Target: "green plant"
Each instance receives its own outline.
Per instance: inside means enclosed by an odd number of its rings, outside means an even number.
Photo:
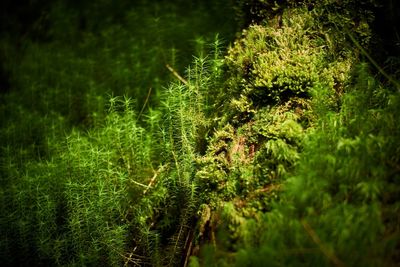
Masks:
[[[13,88],[0,96],[0,173],[1,177],[0,200],[0,260],[4,266],[178,266],[320,266],[395,266],[398,260],[399,226],[399,99],[398,89],[379,82],[360,59],[366,57],[393,86],[399,83],[368,54],[366,46],[370,41],[375,1],[361,1],[359,10],[355,1],[238,1],[238,6],[244,7],[242,19],[260,23],[249,26],[222,58],[224,49],[218,34],[214,39],[213,24],[223,25],[225,18],[210,15],[230,1],[204,2],[158,2],[148,7],[143,0],[132,8],[125,0],[115,5],[108,0],[96,3],[57,2],[44,12],[35,29],[23,37],[24,46],[13,48],[11,35],[0,42],[1,57],[5,59],[1,70],[10,74],[9,84]],[[211,18],[203,28],[200,18]],[[27,37],[40,33],[40,39]]]
[[[296,7],[286,8],[279,14],[280,24],[272,24],[266,20],[264,24],[250,26],[230,50],[226,58],[229,73],[224,100],[230,99],[221,113],[222,119],[217,130],[211,140],[206,154],[200,162],[200,170],[197,174],[204,182],[212,214],[208,220],[209,242],[199,239],[199,243],[206,242],[193,262],[206,266],[262,266],[267,262],[272,266],[356,265],[377,266],[395,263],[392,259],[397,253],[392,245],[397,242],[394,237],[385,244],[381,237],[386,227],[394,232],[391,223],[384,224],[379,215],[385,209],[381,209],[383,180],[395,172],[381,160],[392,152],[381,152],[384,139],[392,140],[391,135],[398,131],[373,119],[376,114],[387,105],[386,98],[389,91],[376,84],[365,69],[354,71],[355,65],[359,58],[359,46],[369,43],[371,15],[366,7],[365,15],[352,10],[340,14],[341,4],[317,2],[313,8],[306,8],[301,4]],[[389,177],[388,188],[397,188],[397,183]],[[380,127],[385,130],[380,133],[387,137],[375,137],[375,132]],[[356,36],[348,35],[349,28],[355,30]],[[350,42],[357,43],[357,47],[350,48]],[[354,258],[347,251],[357,251]],[[383,253],[386,247],[393,256]],[[353,18],[362,22],[353,24]],[[374,255],[373,259],[365,255]]]
[[[392,224],[399,217],[391,212],[397,210],[398,202],[393,196],[399,189],[394,168],[389,162],[397,161],[395,154],[398,146],[395,137],[399,130],[393,120],[396,116],[392,107],[398,100],[398,94],[379,86],[370,75],[364,64],[358,68],[354,83],[345,95],[341,112],[337,114],[327,112],[319,114],[320,124],[309,137],[304,145],[305,150],[293,176],[288,179],[283,197],[271,213],[265,214],[259,227],[265,230],[263,235],[258,239],[259,245],[254,246],[249,243],[238,254],[238,266],[254,266],[261,262],[269,262],[271,266],[286,265],[310,265],[328,266],[332,264],[340,266],[395,266],[396,250],[393,245],[398,242],[397,233]]]

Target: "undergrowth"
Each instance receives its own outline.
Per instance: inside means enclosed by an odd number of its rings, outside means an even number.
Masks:
[[[1,133],[0,168],[1,181],[0,260],[5,266],[395,266],[399,260],[399,116],[399,87],[385,66],[378,66],[367,50],[375,35],[372,29],[377,1],[257,1],[236,1],[237,22],[245,28],[233,44],[227,46],[211,29],[215,23],[224,24],[223,17],[214,18],[215,12],[230,2],[219,2],[210,7],[200,1],[167,3],[160,0],[149,7],[142,1],[132,8],[126,1],[117,6],[106,0],[97,4],[59,1],[47,7],[33,28],[24,37],[6,36],[1,43],[2,72],[8,72],[10,88],[0,96]],[[197,15],[209,20],[206,29],[195,19]],[[21,38],[18,46],[13,47],[13,38]],[[113,14],[103,18],[109,8]],[[231,26],[224,25],[225,36]]]
[[[194,162],[201,151],[209,124],[206,114],[209,108],[205,97],[215,84],[212,80],[218,80],[220,57],[220,40],[216,39],[209,55],[196,57],[182,81],[173,82],[166,88],[161,106],[146,113],[137,113],[133,99],[118,97],[110,98],[105,118],[95,127],[84,132],[76,128],[60,143],[48,136],[48,150],[52,151],[51,157],[40,161],[26,161],[17,166],[12,163],[12,154],[4,157],[2,172],[6,175],[8,186],[2,189],[3,212],[8,215],[2,219],[2,257],[8,265],[18,264],[24,265],[111,266],[131,265],[150,266],[175,266],[186,260],[182,255],[187,249],[187,239],[195,222],[194,217],[200,203],[197,183],[194,178],[195,168]],[[8,151],[4,146],[3,153]]]

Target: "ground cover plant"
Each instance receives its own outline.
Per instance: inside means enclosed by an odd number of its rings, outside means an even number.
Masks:
[[[157,1],[153,3],[103,0],[94,2],[62,1],[47,4],[42,1],[32,1],[17,9],[7,0],[4,5],[10,12],[2,14],[0,122],[0,172],[1,178],[0,261],[3,266],[397,266],[400,256],[399,168],[400,164],[399,58],[396,35],[385,31],[383,21],[395,24],[398,6],[394,1],[355,0],[281,1]]]

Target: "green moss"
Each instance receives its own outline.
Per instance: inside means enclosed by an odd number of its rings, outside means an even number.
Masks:
[[[227,70],[226,93],[222,96],[225,102],[218,128],[210,140],[207,152],[198,172],[201,178],[214,183],[203,185],[212,211],[217,218],[222,217],[211,230],[217,237],[217,242],[213,241],[213,249],[205,247],[203,259],[208,262],[207,257],[218,259],[218,265],[259,266],[268,261],[272,266],[289,265],[301,265],[301,259],[285,254],[298,249],[301,256],[303,248],[313,247],[307,234],[307,223],[294,219],[299,211],[316,216],[322,210],[337,207],[332,213],[328,212],[325,219],[337,212],[350,215],[355,209],[342,207],[332,192],[351,190],[343,180],[335,182],[324,177],[338,177],[339,173],[348,171],[351,178],[362,174],[349,170],[360,161],[354,158],[348,165],[350,169],[336,170],[339,155],[332,156],[328,150],[319,150],[318,146],[327,148],[321,143],[313,143],[313,136],[320,134],[326,136],[326,145],[345,132],[344,128],[339,128],[340,120],[333,119],[337,113],[354,105],[351,115],[360,114],[363,107],[353,104],[347,106],[347,91],[354,87],[353,70],[360,58],[360,53],[350,39],[367,46],[371,36],[370,26],[373,2],[363,2],[364,11],[355,10],[354,1],[334,2],[318,1],[305,6],[300,3],[285,6],[285,3],[277,3],[274,10],[265,15],[263,23],[252,25],[242,32],[242,36],[231,46],[225,59]],[[378,218],[367,214],[376,212],[376,206],[372,205],[357,213],[361,217],[371,219],[372,236],[377,239],[382,229]],[[375,199],[381,187],[380,182],[362,183],[357,187],[370,200]],[[328,264],[329,260],[318,255],[311,254],[304,266]],[[353,118],[347,129],[351,131],[362,128]],[[327,234],[329,226],[325,223],[317,232]],[[357,146],[361,139],[349,140],[349,147]],[[291,237],[286,237],[285,228],[291,229]],[[319,172],[316,166],[326,160]],[[306,182],[315,176],[314,185]],[[283,231],[275,235],[275,227]],[[330,124],[335,131],[326,131]],[[314,155],[308,154],[303,151],[315,151]],[[299,198],[292,201],[291,197],[297,194]],[[353,229],[360,227],[358,220]],[[351,229],[347,223],[343,229]]]
[[[64,37],[59,32],[50,32],[59,42],[27,42],[18,67],[10,63],[13,56],[7,56],[5,65],[13,76],[12,84],[19,86],[22,98],[16,102],[17,90],[1,97],[2,130],[0,136],[5,143],[0,150],[0,174],[4,185],[0,190],[0,208],[6,216],[0,217],[0,259],[7,265],[119,266],[124,265],[159,266],[262,266],[266,264],[273,266],[393,266],[397,263],[399,238],[399,111],[399,88],[388,88],[376,81],[365,63],[359,64],[371,39],[371,22],[376,1],[270,1],[237,1],[245,21],[252,23],[228,50],[224,59],[220,40],[216,37],[208,53],[206,39],[188,29],[174,14],[183,14],[184,7],[159,2],[154,7],[155,15],[145,8],[127,11],[121,6],[114,7],[129,28],[144,20],[156,36],[149,41],[136,42],[127,30],[106,19],[96,26],[96,22],[110,2],[92,6],[93,20],[88,20],[81,35],[74,31],[81,13],[73,13],[74,7],[57,4],[51,14],[55,19],[63,9],[67,16],[51,27],[66,29]],[[197,54],[184,73],[179,63],[186,50],[174,42],[188,35],[193,37],[192,49]],[[130,92],[136,97],[111,97],[108,103],[100,93],[112,86],[119,88],[113,92]],[[41,98],[34,113],[29,109],[30,99]],[[164,27],[167,22],[175,26],[172,36]],[[203,8],[192,13],[200,15],[208,6],[195,2]],[[88,128],[73,128],[81,119]],[[138,36],[149,36],[142,28],[137,28]],[[68,46],[77,40],[81,40],[73,50]],[[177,80],[166,86],[161,85],[171,78]],[[7,44],[2,49],[16,52]],[[222,4],[213,2],[212,10]]]
[[[242,37],[230,50],[226,60],[227,64],[232,75],[228,83],[229,92],[234,96],[230,107],[241,113],[245,112],[244,106],[248,110],[268,104],[282,103],[293,97],[309,98],[314,87],[323,85],[339,91],[345,84],[349,76],[346,75],[357,57],[356,51],[348,50],[348,54],[344,57],[340,57],[336,54],[335,49],[330,43],[331,33],[320,27],[318,23],[318,17],[306,9],[287,9],[282,15],[282,25],[278,27],[255,25],[244,31]]]

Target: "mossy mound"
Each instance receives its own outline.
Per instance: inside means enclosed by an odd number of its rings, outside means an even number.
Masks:
[[[225,61],[227,72],[224,93],[216,103],[222,110],[216,131],[209,141],[207,153],[200,160],[200,169],[197,174],[207,205],[207,216],[200,212],[203,224],[191,266],[327,266],[331,264],[339,266],[374,266],[393,265],[396,252],[391,248],[392,257],[382,251],[393,243],[382,240],[383,229],[392,229],[393,225],[378,216],[384,193],[379,185],[385,184],[397,192],[398,184],[383,174],[391,173],[385,162],[379,160],[366,166],[367,158],[383,154],[366,143],[375,141],[375,132],[366,125],[383,129],[376,119],[357,116],[377,109],[391,111],[391,104],[384,103],[376,104],[374,95],[386,95],[389,91],[378,86],[362,62],[365,51],[359,47],[368,47],[372,34],[370,28],[373,18],[374,1],[361,2],[362,8],[356,7],[355,1],[318,1],[289,4],[284,1],[275,1],[275,9],[269,12],[259,6],[270,5],[270,1],[253,1],[259,23],[250,25],[228,51]],[[376,136],[391,138],[398,130],[389,127]],[[378,169],[382,172],[365,177],[362,170],[368,173]],[[387,155],[396,142],[389,142]],[[376,255],[376,259],[369,258],[368,253]],[[357,241],[350,241],[352,234]],[[362,220],[368,220],[364,228]],[[363,240],[363,235],[368,236],[368,240]],[[366,147],[372,148],[368,153]],[[373,242],[381,242],[382,246]]]

